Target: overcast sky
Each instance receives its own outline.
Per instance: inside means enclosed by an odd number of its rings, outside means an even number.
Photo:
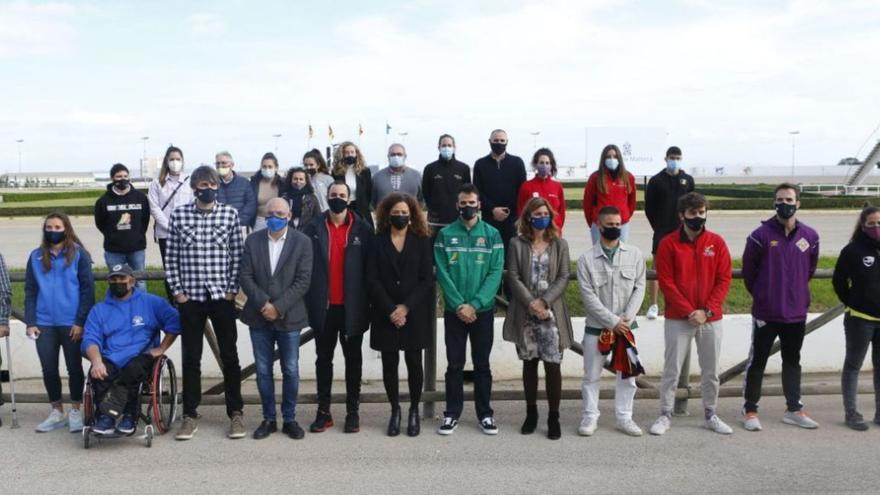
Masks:
[[[603,0],[524,2],[507,0],[462,2],[410,0],[403,2],[323,1],[0,2],[0,172],[18,170],[17,139],[24,139],[24,170],[103,170],[118,161],[135,166],[142,154],[141,136],[149,136],[148,156],[160,156],[169,142],[184,148],[188,165],[213,161],[213,152],[228,148],[240,169],[256,170],[261,153],[275,149],[273,134],[280,133],[279,154],[283,166],[297,164],[306,148],[309,121],[316,131],[312,146],[326,146],[328,123],[339,140],[356,139],[359,121],[363,126],[362,147],[370,163],[385,164],[385,142],[405,140],[410,164],[418,168],[436,158],[436,136],[447,131],[458,138],[458,157],[470,162],[488,152],[488,131],[499,126],[510,130],[510,152],[529,158],[533,149],[532,131],[541,131],[536,144],[553,148],[561,165],[583,164],[585,126],[665,127],[671,144],[682,146],[688,165],[790,165],[792,130],[799,130],[797,150],[799,165],[832,165],[870,139],[860,158],[880,135],[870,136],[880,121],[880,8],[876,0],[732,1],[698,0],[645,1]],[[589,156],[588,165],[595,168],[599,156]],[[386,120],[393,128],[386,137]]]

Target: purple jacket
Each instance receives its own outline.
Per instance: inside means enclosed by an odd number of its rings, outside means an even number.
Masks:
[[[766,221],[748,237],[743,255],[743,278],[747,289],[753,297],[752,316],[759,320],[781,323],[793,323],[805,321],[810,302],[809,282],[816,270],[819,253],[819,237],[816,231],[799,221],[789,236],[785,235],[784,226],[774,217]]]

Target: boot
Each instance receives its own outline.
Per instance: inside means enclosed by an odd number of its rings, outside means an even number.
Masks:
[[[538,421],[539,416],[538,415],[537,405],[527,405],[527,412],[525,420],[521,428],[521,433],[525,435],[526,434],[532,434],[536,429]]]

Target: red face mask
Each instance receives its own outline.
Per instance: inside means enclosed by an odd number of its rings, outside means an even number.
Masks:
[[[862,229],[865,234],[870,238],[875,241],[880,241],[880,226],[876,226],[872,227],[863,227]]]

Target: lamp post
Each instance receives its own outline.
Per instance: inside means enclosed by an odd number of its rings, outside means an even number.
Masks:
[[[401,138],[401,144],[405,144],[406,136],[408,136],[408,131],[404,131],[406,132],[399,132],[398,134]]]
[[[278,133],[279,134],[273,134],[272,136],[275,140],[274,150],[276,154],[278,151],[278,142],[281,137],[282,137],[282,134]]]
[[[16,140],[17,145],[18,149],[18,171],[20,175],[22,172],[22,144],[24,143],[24,139],[20,139],[22,138]]]
[[[534,131],[529,133],[533,136],[533,150],[536,150],[537,148],[537,136],[541,134],[541,132],[539,131]]]
[[[795,173],[795,156],[796,136],[801,133],[799,130],[789,131],[788,134],[792,136],[792,148],[791,169],[791,173],[792,179],[794,179]]]
[[[145,175],[145,166],[147,158],[147,141],[151,138],[148,136],[144,136],[140,138],[143,143],[143,155],[141,160],[140,173],[141,180],[144,181]]]

